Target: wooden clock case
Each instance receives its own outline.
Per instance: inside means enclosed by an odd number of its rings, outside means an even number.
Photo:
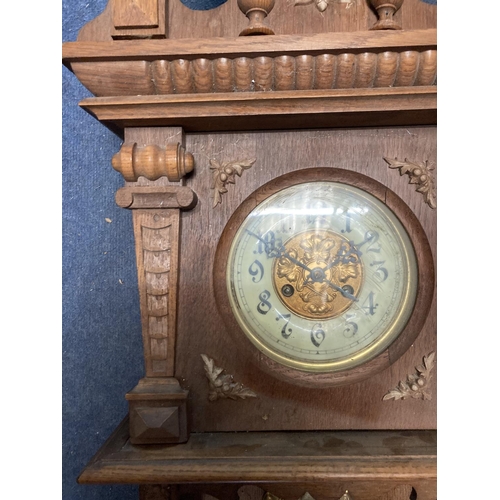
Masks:
[[[244,17],[236,2],[228,2],[213,11],[191,11],[178,2],[138,2],[151,21],[138,19],[128,3],[111,0],[103,13],[81,29],[77,41],[64,44],[63,61],[95,96],[82,101],[81,106],[124,139],[122,147],[112,159],[113,167],[123,175],[126,184],[116,194],[116,204],[133,212],[146,375],[127,395],[129,415],[79,477],[81,483],[140,483],[141,498],[200,498],[209,494],[218,498],[283,498],[346,499],[435,499],[436,377],[433,369],[436,349],[436,305],[433,297],[436,238],[435,167],[436,159],[436,54],[435,8],[418,0],[407,0],[394,16],[404,29],[371,30],[378,16],[365,1],[331,3],[322,17],[312,5],[292,7],[278,2],[265,19],[277,35],[237,36],[256,20]],[[224,263],[218,262],[220,239],[235,211],[260,187],[285,175],[301,175],[305,169],[333,169],[365,175],[403,201],[398,210],[403,219],[418,221],[410,225],[420,246],[420,311],[399,352],[387,353],[382,369],[347,385],[311,389],[273,376],[234,342],[221,285]]]

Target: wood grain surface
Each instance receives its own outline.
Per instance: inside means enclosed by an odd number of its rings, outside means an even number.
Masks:
[[[315,90],[270,92],[236,92],[220,94],[194,94],[159,96],[136,96],[89,98],[82,101],[80,105],[99,120],[114,128],[135,127],[181,126],[187,131],[216,131],[265,130],[374,126],[423,125],[435,124],[437,117],[437,86],[395,88]]]
[[[342,34],[332,33],[309,35],[286,35],[267,37],[256,37],[170,40],[166,41],[146,40],[129,43],[83,41],[69,42],[63,45],[63,61],[95,96],[177,94],[229,92],[256,92],[325,89],[397,87],[402,86],[427,86],[435,84],[437,72],[437,50],[436,29],[403,31],[368,31]]]
[[[185,182],[197,195],[199,202],[193,210],[182,214],[181,259],[179,282],[179,304],[175,375],[190,392],[191,426],[194,432],[250,430],[377,429],[431,429],[436,427],[436,378],[431,385],[432,400],[382,401],[383,396],[409,374],[436,345],[436,314],[434,301],[421,333],[405,354],[391,367],[363,382],[346,387],[310,390],[287,384],[259,370],[237,347],[220,314],[214,297],[213,264],[218,241],[227,222],[238,206],[261,185],[285,173],[311,167],[335,167],[362,173],[382,183],[401,197],[421,223],[436,259],[436,210],[431,209],[407,178],[387,166],[384,157],[408,158],[436,163],[436,140],[435,127],[396,128],[202,134],[186,134],[186,146],[194,155],[198,168]],[[241,401],[222,400],[212,403],[208,401],[208,384],[200,356],[203,353],[214,359],[215,363],[257,394],[257,398]],[[244,158],[256,158],[256,162],[238,181],[237,185],[230,185],[222,203],[213,209],[209,160],[234,161]]]
[[[288,34],[308,34],[326,32],[352,32],[369,30],[377,20],[377,16],[366,0],[354,0],[348,1],[330,0],[328,8],[321,14],[313,5],[294,6],[292,2],[276,2],[266,21],[277,35]],[[193,11],[180,2],[168,2],[168,37],[172,39],[194,38],[237,37],[248,25],[248,20],[240,10],[236,1],[228,1],[215,9],[204,11]],[[418,0],[405,0],[404,4],[393,18],[404,30],[434,28],[437,24],[437,7]],[[111,36],[114,32],[112,2],[110,2],[102,14],[83,27],[78,36],[79,40],[97,40],[101,41],[112,40]]]
[[[253,483],[279,497],[289,500],[297,500],[307,491],[317,500],[338,500],[347,489],[355,500],[389,500],[385,496],[395,489],[410,486],[415,489],[419,500],[436,500],[436,433],[432,431],[413,431],[393,432],[381,431],[363,432],[273,433],[221,433],[193,434],[187,443],[174,446],[159,445],[152,447],[135,446],[130,443],[127,431],[128,423],[124,421],[88,465],[78,479],[80,484],[108,484],[114,482],[133,484],[154,485],[169,483],[182,484],[170,490],[181,496],[183,491],[187,498],[200,499],[203,492],[221,500],[243,499],[241,488]],[[155,500],[165,500],[170,493],[164,486],[142,491],[157,495]],[[400,496],[397,500],[409,500]]]

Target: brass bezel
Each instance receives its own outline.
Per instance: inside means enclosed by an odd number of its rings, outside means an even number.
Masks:
[[[398,313],[394,318],[389,327],[376,340],[353,355],[327,362],[304,361],[288,357],[273,350],[254,333],[240,316],[233,297],[230,270],[234,257],[234,251],[246,221],[250,218],[257,208],[283,191],[294,184],[287,186],[263,199],[252,209],[244,219],[235,234],[230,246],[228,256],[226,268],[226,285],[231,309],[239,326],[250,341],[257,349],[271,359],[282,365],[293,369],[311,373],[328,373],[349,370],[361,366],[376,357],[390,346],[404,329],[412,313],[417,298],[418,282],[418,270],[416,254],[412,241],[402,223],[393,211],[382,201],[366,190],[338,180],[318,180],[299,183],[298,185],[323,183],[340,184],[346,187],[357,195],[365,198],[373,205],[383,213],[391,229],[400,241],[404,252],[403,256],[408,277],[405,290],[402,296]]]

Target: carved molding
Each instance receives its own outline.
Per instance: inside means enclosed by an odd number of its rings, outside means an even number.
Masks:
[[[425,400],[430,400],[431,396],[427,391],[428,386],[432,376],[432,369],[434,368],[435,360],[435,352],[432,352],[423,357],[423,364],[416,366],[416,372],[408,375],[405,381],[400,381],[398,385],[387,393],[383,398],[383,400],[388,400],[392,399],[397,400],[409,398]]]
[[[141,209],[152,208],[154,209],[177,208],[186,210],[194,208],[197,202],[197,196],[189,187],[179,186],[138,186],[134,185],[121,188],[115,193],[115,200],[118,206],[123,208],[134,209],[143,208]]]
[[[232,41],[228,39],[204,39],[193,45],[193,40],[170,40],[167,47],[158,40],[144,40],[136,45],[97,44],[88,42],[67,42],[63,48],[64,61],[88,90],[96,96],[135,96],[184,94],[227,93],[352,89],[361,94],[363,89],[380,88],[435,86],[437,81],[437,41],[436,30],[383,30],[349,33],[323,33],[311,35],[286,35],[242,37]]]
[[[179,143],[173,143],[167,144],[163,147],[153,144],[142,147],[140,147],[135,143],[125,143],[119,152],[112,157],[112,165],[115,170],[122,174],[125,180],[131,182],[136,181],[140,176],[144,176],[149,180],[155,180],[163,176],[167,176],[168,180],[172,182],[177,182],[188,173],[192,172],[194,168],[194,159],[191,153],[185,151],[185,148]]]
[[[216,366],[213,359],[204,354],[201,355],[204,363],[204,367],[209,383],[209,401],[215,401],[219,399],[230,399],[234,400],[241,399],[245,399],[251,397],[258,397],[255,393],[240,383],[234,381],[232,375],[227,374],[223,374],[224,369]]]
[[[409,183],[418,185],[416,191],[422,194],[426,203],[433,209],[437,208],[436,201],[436,195],[435,180],[432,172],[434,168],[429,166],[427,160],[424,162],[417,162],[406,159],[404,161],[400,161],[396,158],[392,159],[384,157],[383,159],[386,161],[391,169],[399,169],[401,176],[405,174],[409,176]]]
[[[174,376],[174,354],[176,327],[176,306],[178,263],[179,215],[179,209],[153,210],[140,210],[133,210],[134,229],[136,244],[136,252],[143,337],[146,376]]]
[[[222,202],[222,194],[229,192],[226,187],[227,184],[235,184],[235,175],[241,177],[243,171],[249,169],[255,163],[256,159],[246,159],[244,160],[238,160],[231,162],[223,162],[221,163],[215,160],[210,160],[210,167],[213,176],[212,181],[211,188],[214,192],[213,209]]]
[[[129,67],[128,73],[135,75],[133,79],[127,79],[126,90],[127,95],[159,95],[240,92],[286,91],[291,90],[364,89],[372,88],[435,85],[437,74],[437,50],[395,50],[378,53],[366,51],[361,53],[333,53],[269,56],[210,59],[204,58],[189,60],[185,59],[145,61],[138,67],[140,61],[119,62],[105,61],[100,63],[100,71],[113,76],[119,81],[118,74],[123,75],[123,67]],[[123,85],[119,88],[104,88],[100,82],[93,79],[84,65],[89,63],[76,63],[73,68],[78,77],[93,93],[109,95],[120,92]]]

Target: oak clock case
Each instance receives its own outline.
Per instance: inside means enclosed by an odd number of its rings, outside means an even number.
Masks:
[[[310,168],[287,174],[259,188],[235,212],[224,229],[215,257],[214,270],[215,293],[219,309],[238,348],[237,356],[250,357],[257,367],[290,384],[315,388],[352,384],[370,377],[396,361],[408,348],[419,334],[432,302],[432,289],[423,285],[422,270],[433,276],[433,266],[429,243],[418,220],[401,199],[392,193],[387,202],[387,190],[378,182],[362,174],[334,168]]]

